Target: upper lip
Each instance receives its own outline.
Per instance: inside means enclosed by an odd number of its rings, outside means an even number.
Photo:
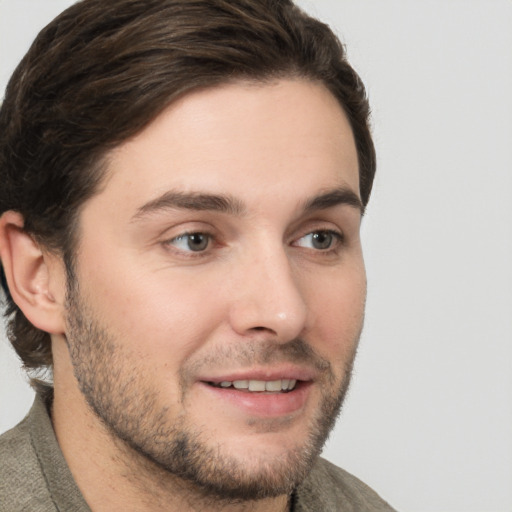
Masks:
[[[263,367],[231,371],[220,374],[205,375],[198,378],[199,381],[216,383],[225,382],[231,382],[244,380],[275,381],[285,379],[291,379],[303,381],[310,381],[315,380],[317,373],[315,370],[307,367],[300,367],[296,365],[282,365],[278,367],[267,368]]]

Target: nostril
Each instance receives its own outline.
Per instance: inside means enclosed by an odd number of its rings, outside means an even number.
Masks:
[[[274,330],[268,327],[260,326],[256,326],[252,328],[250,328],[250,332],[255,333],[261,333],[263,332],[268,333],[271,335],[276,336],[277,334],[278,333]]]

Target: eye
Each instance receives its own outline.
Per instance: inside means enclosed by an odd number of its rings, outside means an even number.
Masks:
[[[313,232],[312,232],[300,238],[295,244],[295,245],[316,250],[325,251],[331,249],[338,243],[342,241],[342,235],[336,232],[327,230],[322,230]]]
[[[178,236],[169,241],[169,243],[178,249],[184,251],[200,252],[206,250],[210,244],[211,236],[207,234],[198,232],[196,233],[186,233]]]

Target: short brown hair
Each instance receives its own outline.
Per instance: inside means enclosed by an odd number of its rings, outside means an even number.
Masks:
[[[10,79],[0,114],[0,214],[8,210],[20,211],[25,220],[24,229],[47,248],[61,254],[68,266],[72,260],[76,229],[81,205],[96,192],[103,176],[103,161],[108,151],[139,132],[179,96],[192,90],[240,79],[263,81],[286,77],[298,77],[322,82],[339,101],[347,115],[355,137],[360,169],[360,188],[363,204],[368,202],[375,172],[375,153],[369,127],[369,107],[363,83],[346,60],[344,48],[328,26],[304,13],[290,0],[108,0],[82,0],[65,11],[41,31]],[[50,336],[32,325],[12,300],[3,279],[7,298],[8,336],[27,369],[52,367]]]

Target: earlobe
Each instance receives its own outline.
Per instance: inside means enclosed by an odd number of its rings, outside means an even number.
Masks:
[[[5,275],[12,298],[30,322],[36,327],[51,334],[60,334],[64,332],[63,300],[65,296],[65,281],[63,277],[63,272],[55,262],[56,257],[44,252],[38,243],[24,229],[24,220],[21,214],[13,211],[7,211],[0,218],[0,256]]]

